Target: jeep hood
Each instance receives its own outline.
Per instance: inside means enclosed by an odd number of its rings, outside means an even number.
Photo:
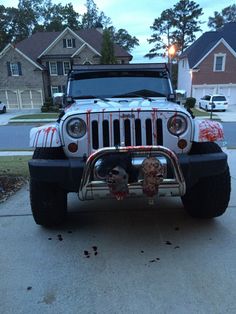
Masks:
[[[108,99],[104,100],[96,99],[76,100],[76,102],[69,106],[65,107],[65,115],[63,119],[72,114],[82,114],[88,112],[101,112],[108,111],[106,112],[129,111],[143,110],[146,111],[152,111],[154,108],[159,111],[169,111],[167,112],[175,111],[182,112],[189,115],[185,109],[181,106],[177,104],[162,98],[160,99],[145,99],[139,98],[131,99],[127,99],[121,98],[123,99]]]

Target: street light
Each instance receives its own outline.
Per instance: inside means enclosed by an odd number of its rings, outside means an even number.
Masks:
[[[168,59],[170,71],[170,77],[172,80],[172,60],[175,53],[175,46],[173,45],[171,45],[168,50]]]

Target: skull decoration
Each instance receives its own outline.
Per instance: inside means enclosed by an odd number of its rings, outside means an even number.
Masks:
[[[159,160],[154,157],[149,157],[144,160],[142,164],[142,168],[144,176],[143,185],[143,193],[147,195],[148,197],[152,197],[158,193],[158,188],[163,179],[163,167],[160,162]]]
[[[123,198],[127,196],[129,192],[128,189],[128,175],[124,169],[125,168],[119,167],[121,166],[117,166],[110,170],[107,177],[107,181],[109,189],[111,194],[115,196],[117,200],[123,200]]]

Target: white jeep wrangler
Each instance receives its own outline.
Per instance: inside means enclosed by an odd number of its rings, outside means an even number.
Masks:
[[[61,223],[65,220],[67,211],[67,192],[77,192],[80,200],[93,200],[97,198],[113,198],[121,200],[127,197],[146,197],[149,203],[153,205],[155,198],[163,196],[181,196],[185,209],[194,217],[210,218],[222,215],[228,206],[231,188],[227,156],[215,142],[223,140],[223,131],[220,123],[213,121],[195,119],[184,107],[173,102],[173,92],[166,64],[128,64],[126,65],[98,65],[74,66],[68,76],[67,92],[64,111],[60,115],[57,122],[32,129],[30,135],[30,145],[35,148],[32,160],[29,161],[30,179],[30,195],[32,212],[36,223],[42,225],[53,225]]]

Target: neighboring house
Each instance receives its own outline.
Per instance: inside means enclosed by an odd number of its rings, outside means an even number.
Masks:
[[[39,32],[24,40],[15,45],[9,44],[0,52],[0,67],[1,71],[0,82],[0,100],[6,104],[8,109],[24,109],[41,108],[45,99],[51,96],[55,93],[64,92],[66,87],[67,75],[73,64],[96,64],[100,63],[101,52],[103,36],[100,29],[91,29],[74,31],[67,27],[63,32]],[[117,61],[119,64],[128,63],[133,57],[118,45],[114,45],[114,50]]]
[[[191,96],[197,98],[197,103],[203,95],[216,93],[225,95],[229,102],[229,106],[236,105],[236,23],[228,23],[218,31],[206,32],[181,54],[178,65],[178,89],[185,90],[187,91],[187,96]]]

